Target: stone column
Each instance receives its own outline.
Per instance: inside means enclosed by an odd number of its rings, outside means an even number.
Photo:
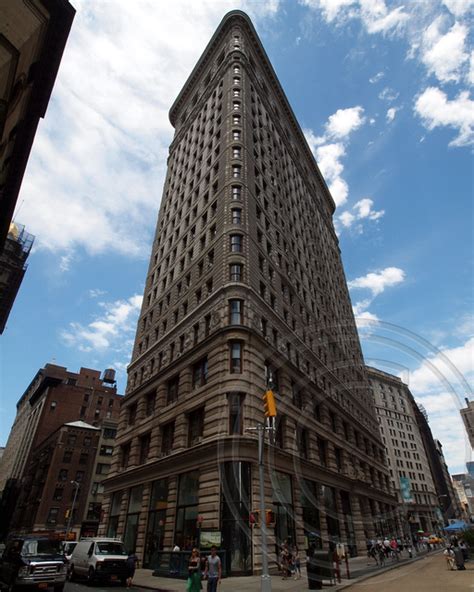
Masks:
[[[367,538],[365,532],[361,506],[360,500],[358,495],[350,495],[350,500],[352,512],[354,531],[355,538],[355,542],[357,549],[357,556],[363,556],[365,552],[366,548],[366,542]]]
[[[178,477],[169,477],[168,494],[168,505],[166,511],[166,515],[164,527],[164,539],[163,541],[164,549],[172,549],[175,543],[174,535],[176,516]]]
[[[142,502],[139,515],[136,545],[136,553],[141,563],[143,563],[146,539],[146,532],[148,517],[152,483],[148,482],[143,485]]]
[[[129,498],[129,489],[123,491],[122,496],[121,503],[120,512],[117,529],[117,536],[123,537],[125,531],[125,527],[128,508]]]
[[[138,437],[134,437],[131,441],[130,452],[128,466],[127,468],[135,466],[139,464],[140,444],[140,440]]]

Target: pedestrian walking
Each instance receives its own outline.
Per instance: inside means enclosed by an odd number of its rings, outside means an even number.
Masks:
[[[186,592],[200,592],[201,588],[201,576],[200,565],[201,561],[199,552],[197,548],[193,548],[191,554],[188,564],[188,577],[186,589]]]
[[[456,542],[453,549],[454,556],[456,563],[457,569],[460,570],[465,570],[464,560],[464,556],[463,555],[462,550],[459,546],[459,544],[456,540]]]
[[[288,575],[289,561],[289,555],[288,550],[284,544],[281,549],[280,554],[279,560],[282,577],[283,580],[286,580]]]
[[[294,579],[301,579],[301,562],[298,547],[295,547],[293,556],[294,572]]]
[[[217,592],[217,587],[221,579],[222,575],[222,570],[221,561],[217,553],[217,547],[212,545],[211,550],[211,554],[207,557],[205,570],[204,574],[204,578],[207,579],[207,592]]]
[[[444,556],[446,560],[447,568],[449,570],[454,570],[455,568],[455,560],[454,553],[451,547],[452,546],[448,546],[443,553]]]
[[[461,540],[459,543],[459,547],[461,550],[463,555],[464,561],[465,562],[469,561],[468,560],[468,549],[467,545],[464,540]]]
[[[131,588],[135,572],[138,562],[138,557],[131,551],[128,555],[126,562],[126,572],[127,570],[126,587]]]

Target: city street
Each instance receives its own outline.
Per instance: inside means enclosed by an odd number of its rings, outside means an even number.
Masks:
[[[350,592],[430,592],[465,592],[474,590],[474,562],[467,562],[465,571],[447,571],[446,562],[443,554],[436,554],[419,561],[403,566],[344,589]]]
[[[66,582],[65,588],[65,592],[86,592],[94,590],[94,592],[126,592],[127,588],[119,585],[109,584],[97,584],[93,586],[88,586],[85,580],[84,581],[74,582]],[[147,590],[147,589],[134,586],[132,587],[133,592],[141,592]],[[161,590],[156,587],[155,592],[161,592]]]

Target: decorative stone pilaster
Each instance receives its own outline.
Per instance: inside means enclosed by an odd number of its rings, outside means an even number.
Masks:
[[[152,483],[148,482],[143,485],[142,501],[139,518],[135,551],[141,563],[143,562],[146,540],[146,532],[148,517],[150,503],[150,499]]]
[[[355,495],[351,495],[350,498],[354,530],[355,542],[357,550],[357,555],[360,556],[364,555],[366,549],[366,545],[367,537],[365,532],[360,500],[359,496]]]

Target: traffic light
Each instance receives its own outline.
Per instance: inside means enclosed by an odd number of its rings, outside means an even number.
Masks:
[[[276,417],[277,413],[275,400],[273,390],[268,390],[263,394],[264,407],[265,417]]]
[[[259,526],[260,522],[260,512],[258,511],[254,511],[249,513],[249,524],[251,527],[254,526]]]
[[[275,516],[275,512],[272,510],[266,510],[265,513],[265,522],[267,526],[274,526],[276,521]]]

